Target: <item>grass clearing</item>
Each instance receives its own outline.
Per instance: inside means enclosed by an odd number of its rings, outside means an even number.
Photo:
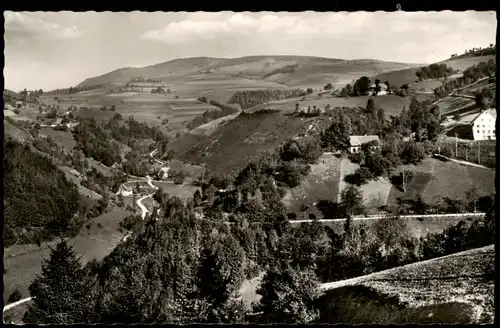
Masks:
[[[95,257],[98,261],[108,254],[123,238],[123,234],[118,231],[119,223],[127,216],[132,213],[124,210],[118,209],[100,216],[91,220],[83,226],[80,232],[76,237],[69,240],[69,244],[73,246],[77,254],[82,255],[82,261],[85,263]],[[25,245],[18,245],[4,249],[4,268],[8,271],[4,276],[4,289],[3,296],[6,305],[8,296],[17,288],[24,297],[29,297],[29,286],[35,277],[41,270],[42,258],[49,258],[50,250],[48,246],[53,247],[57,244],[57,240],[42,245],[40,248],[36,245],[31,244]],[[86,228],[88,224],[90,228]]]
[[[192,198],[193,194],[199,189],[201,193],[201,188],[195,186],[191,184],[177,185],[171,182],[153,182],[154,185],[158,187],[164,192],[170,195],[171,197],[176,196],[185,201]]]
[[[401,219],[404,224],[406,232],[407,230],[411,236],[418,238],[427,234],[440,232],[453,225],[458,223],[459,219],[451,217],[437,218],[426,218],[422,219],[410,218]],[[342,234],[344,231],[344,220],[335,220],[327,222],[322,222],[323,225],[332,229],[337,234]],[[376,220],[354,220],[352,225],[357,226],[364,225],[369,226],[376,223]]]
[[[419,324],[452,323],[468,323],[471,321],[472,307],[466,303],[452,302],[431,306],[425,306],[414,308],[408,308],[400,304],[396,298],[384,295],[374,289],[363,286],[347,286],[345,287],[329,291],[317,301],[317,306],[320,311],[320,318],[316,323],[322,323],[335,324],[339,323],[348,324],[403,324],[410,323]]]
[[[304,108],[316,106],[322,108],[323,108],[328,104],[332,107],[361,107],[365,108],[369,99],[374,99],[376,107],[383,108],[387,117],[390,115],[399,115],[405,105],[408,108],[411,98],[407,97],[402,97],[394,95],[376,96],[364,96],[344,98],[328,95],[319,96],[315,95],[313,96],[307,96],[302,102],[301,98],[293,98],[272,102],[254,107],[245,111],[249,112],[253,112],[262,108],[279,110],[285,113],[292,113],[295,109],[296,104],[299,104],[299,108]]]
[[[480,195],[492,195],[495,191],[495,171],[483,168],[464,165],[450,161],[446,162],[431,158],[427,158],[417,165],[408,165],[402,166],[417,173],[417,178],[412,183],[414,189],[407,192],[409,197],[413,197],[414,190],[419,190],[424,200],[429,203],[435,203],[437,196],[463,199],[467,199],[465,194],[474,184],[477,188]],[[408,196],[393,186],[390,192],[387,205],[394,205],[397,197]]]
[[[495,250],[493,245],[460,253],[430,261],[416,263],[392,270],[363,282],[362,285],[372,288],[386,295],[398,297],[399,301],[405,303],[410,307],[417,307],[434,305],[446,303],[468,303],[472,309],[471,318],[475,323],[482,322],[492,323],[494,319],[494,305],[493,301],[494,285],[494,280],[488,279],[486,275],[494,271]]]
[[[289,190],[283,200],[289,211],[292,212],[298,213],[303,205],[310,208],[314,208],[314,203],[320,200],[327,199],[336,199],[339,187],[340,169],[341,160],[333,155],[329,154],[328,155],[324,154],[318,159],[318,163],[311,166],[311,172],[303,179],[298,187]]]
[[[73,134],[71,132],[61,131],[55,130],[51,128],[41,128],[39,132],[40,136],[49,137],[56,143],[63,148],[66,152],[70,152],[76,145],[76,140],[73,138]]]

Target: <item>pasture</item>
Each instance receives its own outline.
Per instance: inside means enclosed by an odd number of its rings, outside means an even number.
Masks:
[[[4,289],[3,296],[5,305],[9,296],[17,287],[21,293],[23,298],[29,297],[29,286],[33,280],[41,271],[42,259],[48,259],[50,252],[49,246],[53,247],[57,244],[57,240],[41,245],[40,249],[37,245],[30,244],[28,245],[18,245],[4,249],[4,268],[8,271],[3,275],[4,283]],[[84,225],[77,236],[69,240],[69,244],[73,246],[77,254],[82,256],[82,262],[85,263],[95,258],[100,260],[110,253],[115,246],[122,240],[123,234],[118,231],[119,223],[127,216],[132,213],[124,210],[118,209],[93,219]]]
[[[171,197],[175,196],[180,198],[181,200],[186,201],[192,197],[196,190],[200,190],[201,193],[201,188],[188,183],[181,185],[177,185],[171,182],[153,182],[154,185],[160,188],[162,192],[166,193]]]
[[[45,137],[49,137],[57,144],[61,147],[67,152],[71,152],[74,147],[76,146],[76,142],[71,132],[61,131],[55,130],[51,128],[47,127],[39,129],[39,135]]]
[[[424,306],[443,304],[454,302],[471,306],[470,318],[473,323],[489,323],[494,321],[494,281],[487,280],[483,276],[486,272],[494,267],[495,250],[493,246],[476,249],[429,261],[413,264],[388,271],[361,283],[367,287],[372,288],[388,296],[397,296],[401,303],[406,303],[408,307],[414,308]]]
[[[329,155],[323,154],[318,160],[318,164],[311,165],[311,172],[303,179],[298,187],[288,190],[283,200],[284,203],[290,212],[299,213],[301,208],[302,207],[306,206],[313,209],[315,203],[321,200],[336,200],[338,195],[339,187],[341,159],[339,159],[333,155]]]
[[[316,106],[323,109],[328,103],[331,107],[361,107],[365,108],[369,99],[373,99],[377,108],[383,108],[388,118],[391,115],[399,115],[405,105],[408,108],[411,98],[408,97],[404,98],[396,95],[376,96],[368,96],[350,97],[346,98],[327,95],[320,96],[316,95],[312,96],[307,96],[302,102],[301,98],[293,98],[272,102],[265,104],[259,105],[248,110],[250,113],[263,108],[280,110],[285,113],[293,113],[298,103],[300,109]],[[420,95],[419,98],[427,98],[426,95]]]
[[[397,197],[410,198],[414,198],[417,192],[421,194],[424,200],[429,203],[435,203],[437,197],[449,197],[453,199],[466,199],[466,193],[473,185],[477,187],[478,191],[481,195],[492,195],[495,191],[495,172],[491,170],[482,168],[458,164],[450,161],[446,162],[431,158],[427,158],[417,165],[405,165],[398,169],[405,168],[414,171],[416,175],[415,179],[411,182],[406,194],[392,186],[386,205],[397,205]]]

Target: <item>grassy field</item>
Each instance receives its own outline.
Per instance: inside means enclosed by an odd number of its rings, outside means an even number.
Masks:
[[[4,124],[4,136],[11,136],[15,139],[22,142],[33,139],[31,135],[26,131],[22,129],[19,128],[7,120],[5,118],[3,122]]]
[[[60,146],[66,151],[69,152],[76,146],[76,142],[71,132],[61,131],[55,130],[51,128],[41,128],[39,132],[40,136],[50,137],[56,143]]]
[[[370,79],[373,81],[378,78],[383,82],[387,80],[394,86],[399,87],[404,84],[415,84],[413,87],[417,90],[422,87],[418,85],[417,81],[417,77],[415,74],[418,68],[408,68],[400,70],[391,71],[382,73],[374,76]],[[441,62],[456,70],[462,72],[466,69],[481,62],[486,62],[491,59],[495,59],[495,56],[481,56],[479,57],[472,57],[466,58],[452,59]],[[434,82],[431,83],[434,85]]]
[[[479,193],[485,195],[492,195],[495,191],[494,183],[495,179],[495,172],[491,170],[487,169],[463,165],[449,161],[445,162],[432,158],[428,158],[417,165],[409,165],[404,167],[417,173],[416,179],[410,184],[410,188],[404,193],[392,186],[386,205],[396,205],[396,197],[414,197],[416,189],[420,192],[425,201],[431,203],[435,202],[437,196],[465,199],[465,194],[474,184],[478,189]]]
[[[412,308],[453,302],[469,304],[471,308],[470,319],[474,322],[492,323],[494,319],[494,305],[493,301],[494,281],[485,278],[485,274],[494,269],[495,250],[493,245],[486,247],[464,252],[451,256],[433,260],[428,262],[418,263],[388,271],[388,272],[363,282],[363,285],[374,289],[386,295],[398,297],[399,301]]]
[[[364,96],[344,98],[328,95],[319,96],[317,95],[306,97],[303,101],[299,98],[292,98],[261,105],[259,105],[246,111],[248,112],[252,112],[263,108],[280,110],[285,113],[292,113],[295,109],[296,105],[298,102],[300,109],[315,106],[323,108],[328,104],[333,107],[366,107],[368,99],[374,99],[376,107],[383,108],[387,116],[392,115],[399,115],[405,105],[408,108],[411,99],[408,97],[405,98],[394,95],[378,96],[374,97],[370,96]],[[423,95],[419,96],[425,98],[428,96]]]
[[[303,205],[310,208],[314,208],[314,203],[324,199],[336,199],[338,194],[339,185],[341,160],[333,155],[322,155],[319,159],[317,164],[311,165],[311,172],[303,179],[298,187],[289,190],[283,201],[290,212],[298,213]]]
[[[401,219],[404,225],[406,231],[410,232],[410,235],[418,238],[426,235],[430,233],[435,233],[440,232],[449,227],[459,222],[457,218],[448,217],[446,218],[426,218],[422,219],[412,218],[407,218]],[[334,230],[336,234],[340,234],[344,232],[344,220],[335,220],[337,221],[322,222],[324,226],[326,226]],[[369,226],[377,222],[376,220],[357,220],[352,222],[355,226],[364,225]]]
[[[23,298],[29,297],[29,292],[28,288],[35,276],[40,273],[42,260],[44,258],[48,258],[50,251],[48,245],[54,247],[57,241],[45,244],[40,248],[36,245],[18,245],[4,249],[4,268],[8,271],[3,275],[4,283],[4,288],[3,297],[5,304],[10,294],[17,288],[21,293]],[[93,219],[83,227],[78,235],[74,238],[70,239],[69,244],[73,246],[77,254],[82,255],[83,263],[95,258],[99,260],[105,256],[119,243],[123,236],[118,230],[119,224],[130,212],[119,209],[105,214]]]
[[[194,186],[191,184],[177,185],[173,183],[169,182],[153,182],[154,185],[158,187],[164,192],[170,195],[171,197],[176,196],[185,201],[192,197],[196,190],[200,190],[201,193],[201,188]]]

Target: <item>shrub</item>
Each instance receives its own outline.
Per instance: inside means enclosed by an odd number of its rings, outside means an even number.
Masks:
[[[8,299],[8,301],[12,303],[15,302],[16,302],[22,299],[22,295],[20,291],[17,289],[15,289],[11,294]]]
[[[400,156],[401,160],[402,160],[403,164],[417,164],[426,157],[425,151],[423,146],[422,145],[422,144],[411,141],[404,143],[402,149]]]
[[[346,175],[344,178],[344,182],[358,186],[360,186],[368,182],[369,180],[374,178],[374,176],[371,171],[367,168],[365,167],[361,167],[356,170],[353,174]]]

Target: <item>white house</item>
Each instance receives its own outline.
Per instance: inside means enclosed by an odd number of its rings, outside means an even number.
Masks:
[[[349,148],[349,152],[353,153],[357,153],[361,150],[361,146],[372,141],[375,141],[380,145],[380,140],[378,136],[376,135],[365,136],[367,135],[363,136],[350,136],[349,139],[350,146]],[[380,146],[373,146],[370,148],[379,148]]]
[[[157,177],[162,180],[165,179],[167,179],[169,177],[170,167],[160,167],[157,173]]]
[[[127,187],[128,186],[122,185],[121,185],[118,190],[117,195],[127,196],[131,196],[133,193],[134,192]]]
[[[388,88],[386,84],[385,83],[381,83],[378,85],[379,89],[377,89],[377,85],[376,84],[372,84],[369,88],[368,91],[368,95],[374,96],[378,96],[387,95],[388,93]]]
[[[496,109],[487,109],[489,110],[484,110],[477,114],[472,114],[464,116],[460,119],[459,124],[451,129],[447,134],[448,136],[462,138],[460,139],[479,140],[496,140]]]

